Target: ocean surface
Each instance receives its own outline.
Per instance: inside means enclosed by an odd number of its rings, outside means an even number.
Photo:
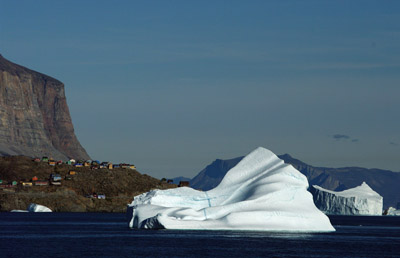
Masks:
[[[348,216],[330,216],[331,221],[337,231],[333,233],[315,233],[311,234],[227,231],[197,231],[157,230],[133,230],[128,228],[125,214],[101,213],[0,213],[0,257],[243,257],[395,257],[400,257],[400,217]]]

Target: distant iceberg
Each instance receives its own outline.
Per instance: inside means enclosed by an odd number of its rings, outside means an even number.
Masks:
[[[53,211],[49,208],[45,206],[37,204],[31,203],[28,208],[27,210],[30,212],[51,212]]]
[[[28,209],[26,210],[11,210],[11,212],[52,212],[52,210],[45,206],[37,204],[31,203],[28,207]]]
[[[327,190],[319,186],[314,185],[310,187],[310,191],[313,195],[315,205],[323,212],[330,215],[382,215],[383,203],[383,197],[373,190],[364,182],[360,186],[346,190],[338,192]]]
[[[308,182],[305,176],[291,166],[286,164],[269,150],[260,147],[249,154],[227,173],[219,185],[214,189],[203,192],[186,187],[164,190],[155,190],[136,196],[130,205],[128,205],[127,214],[129,218],[129,227],[134,228],[151,228],[213,230],[249,230],[272,231],[311,232],[328,232],[335,231],[327,216],[317,209],[313,202],[312,195],[307,191]]]
[[[393,216],[400,216],[400,210],[398,209],[393,208],[395,207],[389,207],[386,211],[385,209],[384,215]]]

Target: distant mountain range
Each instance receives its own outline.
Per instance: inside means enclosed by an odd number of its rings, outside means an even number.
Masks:
[[[288,154],[277,156],[286,163],[290,164],[302,173],[307,177],[310,185],[317,185],[329,190],[340,191],[358,186],[365,182],[375,191],[383,196],[384,208],[391,206],[395,208],[400,199],[400,173],[387,170],[375,169],[369,169],[358,167],[329,168],[325,167],[314,167],[292,157]],[[190,181],[190,186],[196,189],[200,189],[206,191],[211,189],[217,186],[228,171],[241,161],[243,157],[237,157],[237,158],[225,160],[217,159],[201,171],[193,178]]]

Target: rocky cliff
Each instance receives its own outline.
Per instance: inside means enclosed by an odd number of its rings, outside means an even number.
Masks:
[[[88,159],[89,156],[79,142],[75,135],[64,91],[64,85],[59,81],[46,75],[31,70],[19,65],[13,63],[7,60],[0,55],[0,155],[5,156],[10,155],[43,156],[50,156],[56,159],[66,160],[67,158]]]

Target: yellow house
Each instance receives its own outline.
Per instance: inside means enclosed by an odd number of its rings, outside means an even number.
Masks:
[[[135,165],[130,165],[129,168],[132,169],[136,169]]]
[[[76,171],[69,171],[69,175],[76,175]]]
[[[113,165],[114,164],[110,163],[107,165],[108,169],[111,169],[109,170],[113,169]]]
[[[31,182],[22,182],[22,184],[24,187],[29,186],[33,186],[33,183]]]

